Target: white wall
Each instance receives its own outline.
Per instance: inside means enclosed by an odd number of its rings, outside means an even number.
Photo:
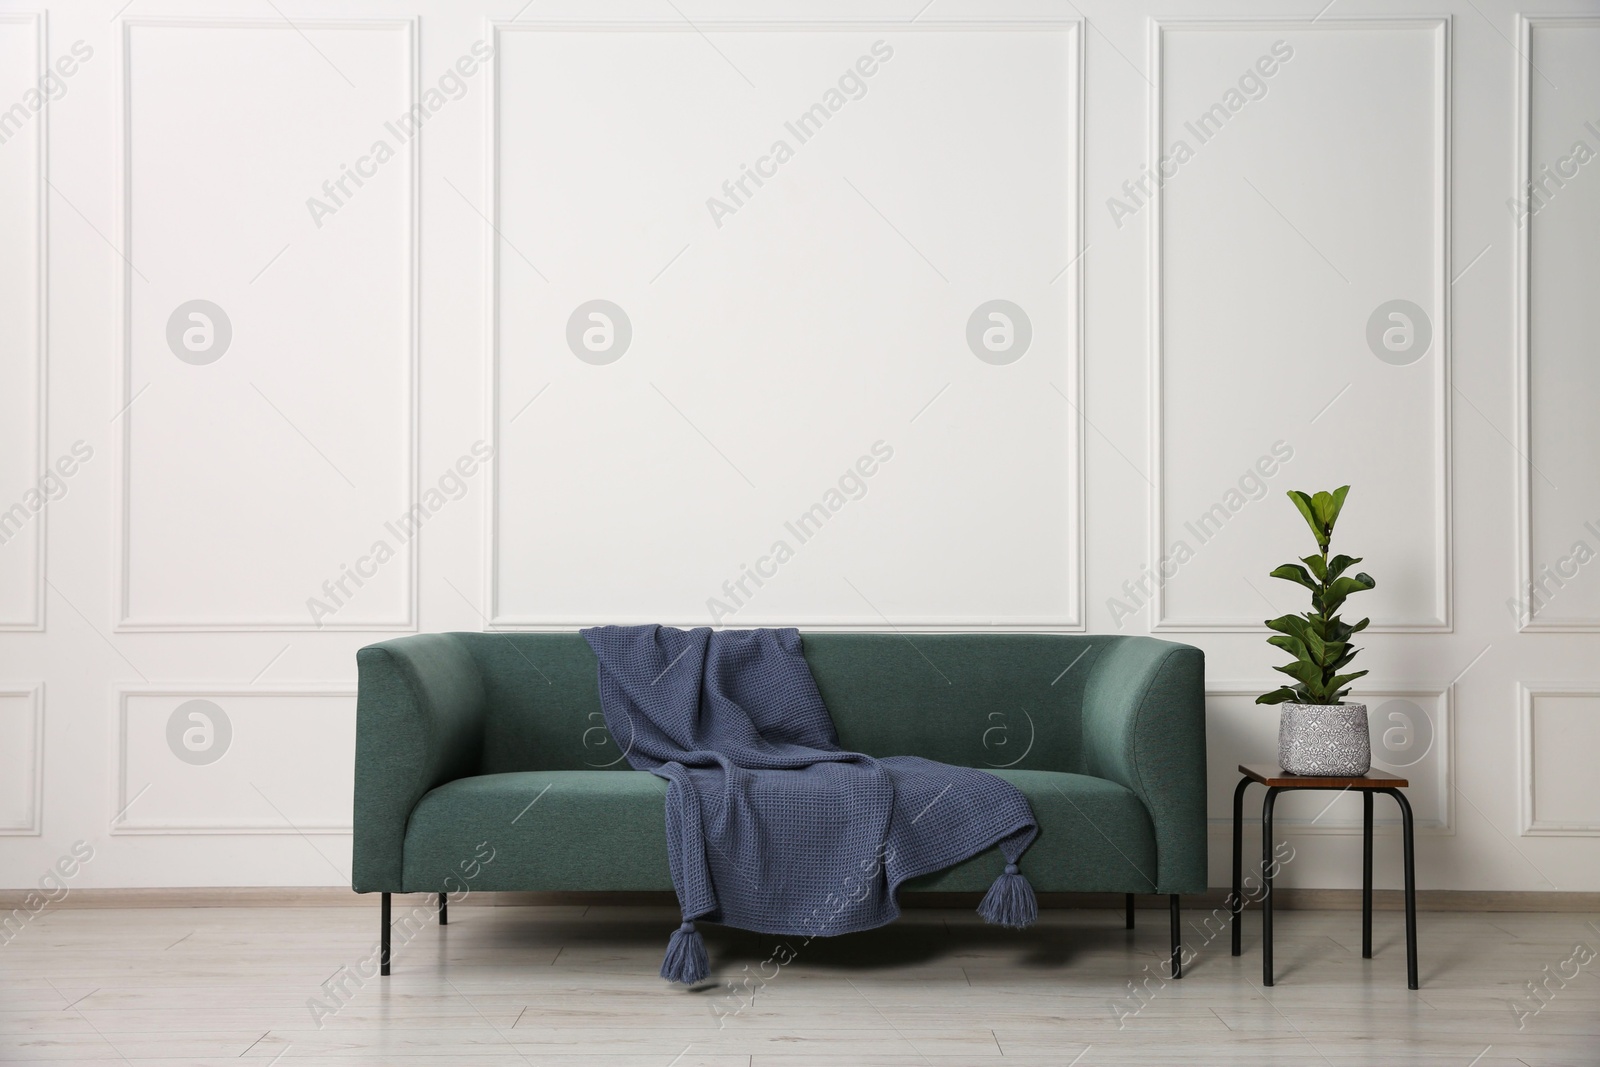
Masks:
[[[1228,801],[1236,762],[1273,756],[1276,713],[1250,702],[1274,682],[1260,619],[1300,605],[1267,571],[1310,547],[1283,490],[1355,485],[1336,543],[1378,578],[1363,666],[1380,762],[1412,777],[1425,888],[1600,890],[1600,798],[1585,760],[1600,742],[1600,487],[1595,346],[1600,212],[1600,139],[1600,3],[1553,2],[1530,22],[1507,2],[1302,5],[1218,0],[1174,10],[1135,4],[738,5],[445,3],[61,2],[41,13],[5,0],[0,28],[0,510],[18,503],[0,561],[0,886],[28,886],[78,838],[97,848],[77,885],[337,885],[347,881],[355,648],[393,633],[637,620],[811,627],[1152,632],[1208,651],[1215,885],[1226,881]],[[1298,850],[1288,884],[1349,887],[1358,881],[1358,805],[1302,797],[1279,808]],[[1399,352],[1368,344],[1397,300],[1430,339]],[[990,301],[1008,301],[1013,332],[984,347]],[[1536,215],[1509,203],[1528,178],[1546,180]],[[829,517],[803,540],[787,526],[818,503]],[[803,137],[786,126],[820,102],[829,118]],[[1397,849],[1382,845],[1381,884],[1398,885]],[[429,112],[419,138],[401,120],[416,100]],[[60,62],[44,107],[28,88]],[[1519,612],[1519,582],[1545,588]]]

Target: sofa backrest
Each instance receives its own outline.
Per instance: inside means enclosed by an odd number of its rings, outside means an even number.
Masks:
[[[915,755],[959,765],[1085,771],[1081,711],[1085,682],[1103,649],[1129,638],[1110,636],[1015,634],[921,634],[817,632],[803,634],[804,652],[845,748],[877,756]],[[480,667],[487,704],[482,772],[599,768],[629,769],[624,755],[606,729],[598,697],[596,658],[578,633],[457,633]]]

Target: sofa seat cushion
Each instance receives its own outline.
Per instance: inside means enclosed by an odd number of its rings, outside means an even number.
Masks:
[[[568,891],[671,890],[664,825],[665,781],[647,772],[611,770],[510,772],[457,779],[428,792],[416,805],[406,831],[403,860],[405,891]],[[992,772],[1023,790],[1033,807],[1041,832],[1022,860],[1022,870],[1039,892],[1152,892],[1156,865],[1153,829],[1147,811],[1132,792],[1112,782],[1080,774],[1016,769]],[[985,891],[1005,865],[998,848],[993,848],[954,867],[907,883],[907,890]]]
[[[1038,892],[1154,892],[1157,859],[1153,824],[1145,807],[1133,792],[1116,783],[1087,775],[1037,770],[1007,769],[990,771],[1019,788],[1029,800],[1041,831],[1020,861],[1021,870]],[[998,848],[992,848],[960,864],[906,883],[907,891],[986,891],[1006,863]]]
[[[509,772],[457,779],[431,790],[416,804],[407,827],[403,855],[403,879],[407,891],[443,891],[445,877],[455,875],[449,889],[457,892],[463,882],[474,891],[559,891],[672,890],[664,828],[666,781],[648,772],[609,770]],[[494,855],[469,882],[465,877],[477,852],[490,853]]]

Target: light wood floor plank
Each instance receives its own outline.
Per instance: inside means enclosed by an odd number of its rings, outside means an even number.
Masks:
[[[1228,928],[1208,909],[1185,913],[1185,939],[1195,957],[1182,982],[1162,978],[1168,949],[1165,914],[1145,911],[1132,933],[1109,911],[1046,911],[1036,929],[1021,933],[988,928],[969,911],[917,909],[883,931],[810,942],[704,926],[717,980],[694,992],[668,986],[655,975],[676,915],[656,905],[492,907],[454,906],[449,928],[430,923],[396,948],[394,976],[379,980],[369,967],[377,944],[376,908],[309,907],[90,909],[48,911],[0,950],[0,1063],[194,1067],[223,1063],[411,1067],[463,1064],[475,1067],[899,1067],[1289,1064],[1526,1067],[1600,1066],[1600,958],[1572,974],[1574,945],[1600,946],[1600,931],[1588,916],[1566,913],[1452,912],[1421,915],[1421,991],[1405,990],[1403,926],[1392,912],[1375,918],[1375,960],[1359,955],[1359,915],[1346,911],[1284,911],[1278,919],[1276,986],[1261,985],[1259,914],[1246,916],[1243,958],[1230,956]],[[798,953],[786,966],[771,962],[779,944]]]

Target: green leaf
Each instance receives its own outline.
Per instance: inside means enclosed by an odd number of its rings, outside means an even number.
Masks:
[[[1356,592],[1365,591],[1375,588],[1375,581],[1368,575],[1360,573],[1353,577],[1343,576],[1331,582],[1322,598],[1324,612],[1331,613],[1338,610],[1348,596]]]
[[[1294,564],[1284,564],[1272,570],[1268,576],[1294,582],[1314,592],[1319,590],[1320,586],[1307,572],[1304,567]]]
[[[1272,669],[1296,679],[1312,689],[1321,685],[1323,677],[1321,668],[1317,664],[1298,661],[1289,665],[1276,667]]]
[[[1348,484],[1337,489],[1330,494],[1325,519],[1328,533],[1330,538],[1335,524],[1343,506],[1350,489]]]
[[[1258,696],[1255,703],[1260,704],[1277,704],[1296,699],[1297,695],[1295,691],[1288,687],[1282,687],[1271,692]]]
[[[1268,643],[1284,650],[1295,656],[1297,660],[1312,663],[1316,662],[1305,643],[1296,637],[1285,635],[1276,635],[1268,638]]]
[[[1327,581],[1328,567],[1328,562],[1320,555],[1308,555],[1301,560],[1319,581]]]
[[[1307,623],[1302,617],[1288,617],[1292,620],[1287,624],[1287,628],[1284,632],[1296,639],[1310,651],[1312,640],[1318,636],[1314,628]]]
[[[1337,578],[1349,567],[1362,561],[1361,558],[1341,554],[1328,561],[1325,575],[1319,574],[1319,578],[1329,582]]]
[[[1316,537],[1320,548],[1326,550],[1327,544],[1327,539],[1313,509],[1313,498],[1304,492],[1291,490],[1286,493],[1300,512]]]
[[[1343,686],[1347,683],[1368,674],[1367,670],[1360,671],[1341,675],[1336,675],[1329,680],[1328,684],[1329,688],[1335,688]]]
[[[1299,637],[1303,640],[1308,624],[1302,616],[1296,615],[1285,615],[1276,619],[1266,620],[1265,624],[1268,628],[1277,632]]]
[[[1345,623],[1336,616],[1329,620],[1328,633],[1336,640],[1346,641],[1356,633],[1366,628],[1370,621],[1366,619],[1353,626]]]
[[[1326,536],[1331,525],[1331,516],[1335,510],[1333,495],[1325,491],[1320,491],[1312,495],[1311,507],[1319,526]]]

